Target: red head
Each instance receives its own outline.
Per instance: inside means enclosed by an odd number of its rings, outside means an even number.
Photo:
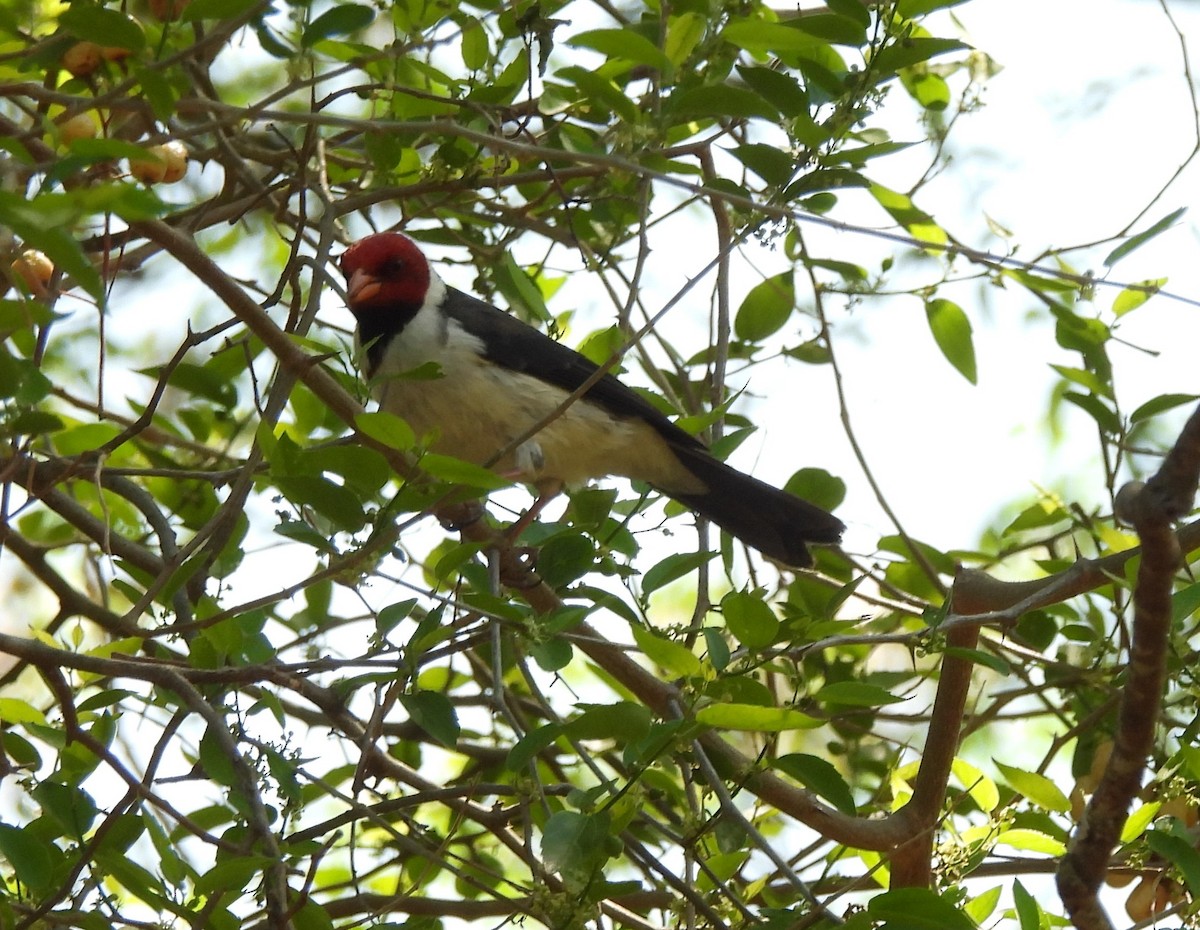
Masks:
[[[347,283],[347,305],[356,317],[382,310],[415,312],[425,301],[431,278],[430,268],[425,258],[412,240],[402,234],[389,232],[370,235],[351,245],[338,261]]]

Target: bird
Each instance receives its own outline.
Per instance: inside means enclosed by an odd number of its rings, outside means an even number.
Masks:
[[[714,456],[701,440],[679,427],[643,396],[577,352],[516,317],[445,283],[413,240],[400,232],[379,232],[357,240],[338,259],[346,283],[346,304],[356,321],[355,341],[360,367],[380,408],[405,420],[433,451],[490,468],[496,473],[536,487],[541,501],[563,489],[611,475],[642,481],[717,525],[770,560],[792,569],[812,566],[809,544],[839,545],[845,524],[816,505],[733,468]],[[554,414],[585,383],[591,384],[570,406]]]

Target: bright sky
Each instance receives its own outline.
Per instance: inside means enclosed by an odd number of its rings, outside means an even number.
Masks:
[[[1145,207],[1194,148],[1196,129],[1178,40],[1157,2],[1058,0],[975,0],[954,10],[974,42],[1005,67],[983,92],[984,108],[959,122],[951,136],[954,165],[919,194],[918,203],[975,246],[1003,251],[1005,244],[987,232],[983,213],[1014,232],[1020,258],[1033,259],[1046,246],[1093,242],[1119,231]],[[885,491],[913,534],[945,549],[972,543],[995,503],[1027,498],[1034,482],[1058,488],[1084,503],[1101,503],[1103,475],[1096,465],[1094,430],[1086,415],[1072,413],[1068,442],[1050,449],[1041,436],[1052,363],[1079,366],[1079,356],[1060,351],[1048,358],[1053,342],[1046,314],[1032,297],[1018,291],[972,286],[954,294],[973,320],[979,363],[979,387],[972,389],[940,358],[926,327],[920,302],[890,302],[888,312],[864,314],[869,342],[847,359],[855,418]],[[1194,350],[1200,342],[1200,309],[1158,296],[1122,322],[1122,338],[1162,353],[1157,359],[1133,350],[1114,352],[1118,386],[1125,414],[1150,397],[1169,392],[1200,393]],[[1117,264],[1107,277],[1125,282],[1166,276],[1169,291],[1199,299],[1195,216],[1188,214],[1181,224]],[[1136,226],[1135,232],[1197,199],[1200,167],[1193,165]],[[874,504],[849,467],[836,466],[855,490],[847,507],[852,522],[862,513],[864,536],[888,528],[875,524]],[[1175,3],[1170,7],[1186,37],[1200,38],[1200,7]],[[1112,245],[1070,257],[1078,270],[1105,276],[1101,261]],[[1107,310],[1118,291],[1101,289],[1096,307]]]

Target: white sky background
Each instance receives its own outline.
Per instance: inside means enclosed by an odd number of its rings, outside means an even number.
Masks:
[[[1158,4],[1149,0],[1102,0],[1098,2],[975,0],[953,10],[977,45],[1005,68],[985,86],[982,109],[960,120],[950,134],[951,167],[918,193],[917,203],[972,246],[1004,253],[1008,245],[987,231],[984,213],[1014,233],[1018,258],[1033,259],[1046,247],[1085,243],[1112,235],[1135,218],[1187,157],[1195,143],[1195,127],[1178,39]],[[859,350],[841,341],[850,408],[869,462],[909,532],[943,550],[971,545],[999,507],[1030,499],[1034,484],[1056,489],[1087,506],[1104,504],[1103,477],[1091,418],[1069,406],[1066,440],[1052,446],[1045,434],[1052,363],[1081,368],[1079,356],[1054,347],[1051,315],[1033,297],[1012,286],[1004,291],[975,284],[943,293],[963,305],[975,329],[980,385],[973,389],[941,357],[928,331],[920,300],[885,300],[858,313],[864,333]],[[1159,393],[1200,393],[1196,348],[1200,343],[1200,309],[1158,296],[1122,321],[1121,338],[1163,354],[1154,358],[1134,350],[1112,349],[1117,386],[1125,415]],[[1198,298],[1196,218],[1188,213],[1179,225],[1117,264],[1107,277],[1124,282],[1166,276],[1168,291]],[[843,476],[851,488],[845,511],[851,548],[869,548],[876,533],[890,531],[843,444],[814,440],[823,450],[815,462]],[[1134,228],[1140,231],[1175,209],[1196,202],[1199,166],[1193,165]],[[1200,40],[1200,5],[1176,3],[1170,7],[1186,38]],[[770,436],[788,433],[787,413],[766,402],[754,409]],[[1078,271],[1106,276],[1101,261],[1113,245],[1067,256]],[[1095,305],[1106,312],[1118,290],[1100,288]],[[895,179],[898,187],[915,177],[898,155]],[[894,138],[912,138],[901,111]],[[873,168],[888,183],[891,158]],[[816,435],[838,436],[837,424],[829,422]],[[885,109],[902,102],[894,90]]]

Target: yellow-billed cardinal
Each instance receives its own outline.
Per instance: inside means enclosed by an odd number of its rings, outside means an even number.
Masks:
[[[357,321],[356,340],[364,352],[363,367],[381,408],[406,420],[418,436],[432,436],[432,449],[533,483],[543,494],[605,475],[619,475],[647,482],[775,561],[796,568],[812,564],[806,543],[838,544],[844,527],[842,521],[806,501],[739,472],[713,457],[704,445],[611,375],[606,373],[560,415],[494,462],[496,455],[549,416],[598,369],[591,361],[514,317],[444,283],[409,237],[383,232],[360,239],[341,256],[340,265],[347,282],[347,304]],[[435,362],[439,373],[431,379],[428,367],[414,378],[405,375]]]

